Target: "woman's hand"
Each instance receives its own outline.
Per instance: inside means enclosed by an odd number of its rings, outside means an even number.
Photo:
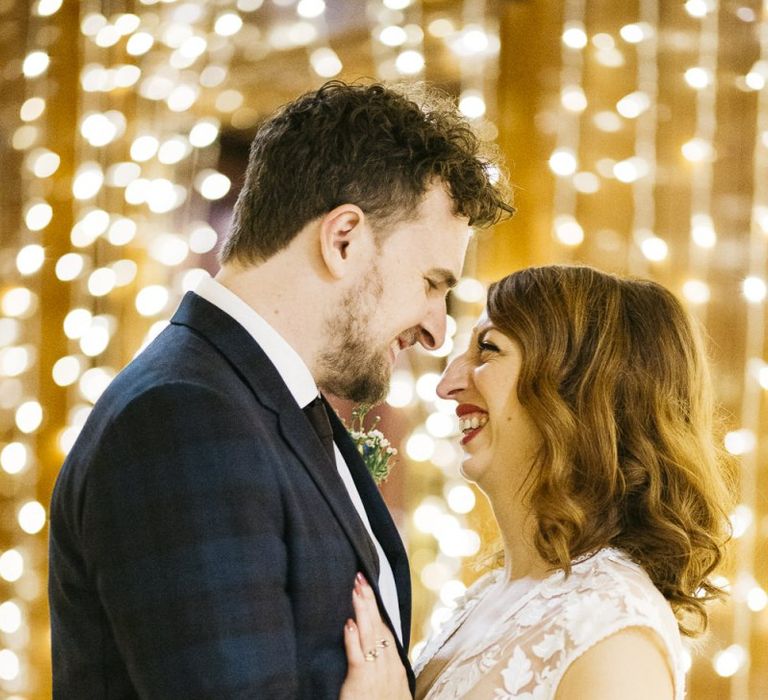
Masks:
[[[340,700],[393,700],[402,698],[410,700],[411,696],[405,670],[399,657],[395,640],[389,628],[381,619],[374,593],[362,575],[358,574],[356,578],[353,593],[353,604],[356,621],[348,620],[344,629],[345,646],[348,662],[348,671],[340,693]]]

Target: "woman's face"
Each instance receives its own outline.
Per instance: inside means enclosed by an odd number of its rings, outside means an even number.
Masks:
[[[459,418],[461,433],[461,443],[465,453],[462,472],[466,478],[476,483],[487,493],[494,490],[496,483],[507,495],[511,486],[517,491],[522,485],[540,445],[541,437],[528,412],[518,401],[517,386],[522,360],[521,350],[518,344],[495,327],[485,314],[474,328],[469,347],[465,353],[455,358],[445,370],[437,391],[439,397],[458,401],[456,412]]]

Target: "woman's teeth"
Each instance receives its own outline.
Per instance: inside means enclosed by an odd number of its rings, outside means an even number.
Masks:
[[[488,421],[488,415],[476,413],[466,415],[459,418],[459,426],[461,432],[465,432],[483,427]]]

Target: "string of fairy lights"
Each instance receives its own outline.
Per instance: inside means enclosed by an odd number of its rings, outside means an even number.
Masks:
[[[761,385],[768,388],[768,373],[764,368],[764,302],[766,295],[766,177],[768,173],[765,82],[768,77],[768,64],[765,60],[768,4],[764,2],[758,32],[762,49],[760,60],[735,83],[741,90],[759,92],[753,180],[751,231],[748,256],[749,268],[741,290],[747,305],[747,336],[745,342],[745,372],[739,428],[725,434],[725,449],[740,458],[740,503],[732,513],[737,565],[733,582],[721,574],[717,580],[732,592],[733,630],[731,644],[724,644],[711,656],[715,673],[731,679],[731,698],[750,698],[749,682],[750,652],[754,615],[766,609],[768,595],[757,579],[767,572],[755,572],[757,485],[759,464]],[[618,32],[621,39],[636,50],[637,89],[617,101],[614,113],[595,113],[593,123],[606,133],[622,128],[620,117],[635,122],[635,153],[625,160],[604,159],[596,165],[601,177],[632,184],[634,207],[631,235],[633,244],[628,247],[627,270],[639,274],[653,274],[653,264],[667,260],[669,243],[656,232],[654,187],[657,170],[656,141],[659,119],[659,85],[658,78],[659,45],[658,3],[640,2],[638,22],[623,25]],[[712,185],[716,156],[719,4],[710,0],[690,0],[683,5],[688,16],[699,23],[696,62],[682,73],[685,84],[695,92],[695,133],[679,147],[689,169],[691,206],[687,277],[679,291],[702,321],[706,319],[706,306],[710,298],[709,275],[711,254],[718,244],[712,202]],[[583,63],[573,56],[591,43],[579,19],[585,7],[574,0],[565,4],[561,77],[562,112],[556,147],[548,164],[557,178],[553,205],[554,237],[564,246],[577,246],[584,240],[584,228],[576,218],[575,192],[590,194],[600,187],[580,177],[578,124],[567,112],[581,113],[588,102],[578,81]],[[618,44],[611,36],[593,35],[591,42],[599,51],[611,51]],[[748,23],[760,21],[760,15],[748,7],[735,8],[737,19]]]
[[[217,247],[217,233],[206,221],[207,206],[229,193],[231,181],[216,169],[219,137],[223,128],[250,129],[261,116],[232,79],[234,60],[258,62],[297,48],[305,50],[307,71],[316,83],[343,74],[342,47],[333,37],[324,0],[234,0],[212,4],[193,0],[141,0],[109,15],[99,0],[80,3],[78,34],[83,60],[79,75],[76,159],[70,192],[75,214],[67,252],[48,262],[71,301],[61,329],[68,351],[46,368],[38,362],[41,286],[47,255],[40,233],[56,224],[57,206],[51,194],[62,157],[47,145],[50,59],[46,46],[27,45],[21,62],[25,92],[9,144],[24,160],[18,231],[2,243],[1,259],[13,258],[14,279],[0,286],[0,477],[6,493],[11,493],[15,519],[3,535],[0,561],[0,690],[20,700],[34,696],[44,679],[30,661],[30,646],[46,634],[33,624],[30,611],[44,605],[46,506],[35,498],[39,465],[37,436],[47,417],[38,378],[48,372],[67,395],[67,420],[58,430],[61,459],[73,444],[92,406],[122,365],[163,328],[179,297],[206,273],[199,260]],[[584,243],[599,232],[579,215],[579,197],[596,197],[608,180],[629,186],[635,211],[627,230],[627,270],[650,275],[670,255],[670,243],[656,229],[657,135],[661,127],[659,58],[665,47],[658,2],[641,0],[637,17],[610,32],[589,33],[587,0],[564,3],[557,134],[549,162],[554,178],[553,231],[559,257],[577,258]],[[434,397],[440,371],[447,357],[464,347],[486,292],[470,257],[466,275],[453,293],[446,344],[436,352],[415,355],[395,372],[387,403],[406,412],[413,426],[401,449],[414,473],[427,474],[430,487],[411,496],[406,528],[418,597],[428,601],[414,636],[418,643],[443,622],[466,588],[467,563],[481,550],[475,492],[462,481],[454,405]],[[768,184],[768,0],[763,0],[762,12],[737,7],[738,20],[762,27],[760,60],[738,82],[740,89],[755,93],[757,113],[749,264],[742,288],[748,319],[740,425],[725,436],[725,447],[741,459],[741,502],[732,516],[739,564],[733,575],[733,627],[730,639],[716,639],[710,661],[717,675],[731,678],[731,698],[747,698],[753,617],[766,609],[765,572],[755,570],[754,552],[759,540],[756,486],[761,442],[759,412],[768,379],[763,350],[767,266]],[[458,106],[487,139],[498,135],[494,117],[500,38],[491,0],[463,0],[460,13],[430,12],[416,0],[366,0],[365,9],[376,76],[388,80],[429,78],[431,50],[438,44],[455,60],[460,80]],[[718,102],[719,8],[715,0],[689,0],[683,6],[697,38],[698,56],[681,74],[680,87],[691,91],[696,133],[679,145],[691,190],[690,233],[686,275],[679,291],[702,318],[710,299],[709,270],[718,245],[712,196]],[[585,80],[591,62],[618,71],[633,56],[636,73],[612,109],[601,108],[597,86]],[[604,154],[588,163],[584,136],[586,128],[607,135],[633,128],[633,154]],[[60,21],[63,0],[38,0],[32,7],[29,36]],[[695,652],[691,663],[704,662]]]

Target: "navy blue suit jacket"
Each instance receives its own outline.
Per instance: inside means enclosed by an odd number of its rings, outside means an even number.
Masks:
[[[346,672],[342,627],[352,612],[351,594],[355,574],[359,569],[376,588],[377,564],[368,535],[316,433],[277,372],[253,338],[227,314],[191,292],[183,300],[169,327],[121,372],[98,401],[59,475],[51,504],[49,597],[51,610],[54,697],[58,700],[151,698],[164,699],[304,698],[336,700]],[[335,439],[350,468],[375,533],[392,566],[398,590],[405,646],[397,645],[413,689],[413,677],[406,655],[410,622],[410,578],[405,550],[385,505],[341,422],[330,410]]]

